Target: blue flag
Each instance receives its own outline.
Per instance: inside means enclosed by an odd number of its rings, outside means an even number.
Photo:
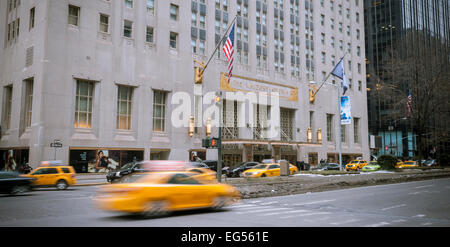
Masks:
[[[342,86],[343,84],[343,94],[344,96],[348,88],[348,84],[346,79],[344,66],[343,59],[342,57],[341,59],[338,63],[333,70],[331,74],[343,80]]]

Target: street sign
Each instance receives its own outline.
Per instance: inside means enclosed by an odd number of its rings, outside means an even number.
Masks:
[[[61,141],[59,140],[54,140],[54,142],[50,144],[50,147],[61,148],[63,146]]]

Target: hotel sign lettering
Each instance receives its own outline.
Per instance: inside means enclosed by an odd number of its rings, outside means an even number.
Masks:
[[[294,87],[266,81],[249,78],[244,77],[235,75],[231,78],[230,83],[228,83],[226,74],[221,72],[220,85],[220,89],[222,90],[234,92],[240,91],[243,92],[266,93],[270,95],[274,93],[278,93],[280,97],[286,99],[290,101],[298,101],[298,88]]]

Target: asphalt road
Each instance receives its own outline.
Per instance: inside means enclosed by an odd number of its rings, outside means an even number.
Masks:
[[[134,216],[101,211],[95,208],[92,200],[99,186],[88,186],[72,187],[65,191],[59,191],[52,189],[43,189],[19,196],[0,196],[0,227],[18,227],[22,226],[35,227],[45,226],[58,227],[63,226],[80,227],[103,226],[108,227],[147,226],[202,227],[220,226],[231,227],[267,227],[315,226],[336,227],[348,227],[352,226],[361,227],[418,226],[450,226],[450,178],[442,179],[354,188],[350,189],[275,197],[271,197],[243,200],[238,204],[228,207],[224,210],[217,212],[209,210],[196,210],[174,213],[166,217],[151,219],[144,219]]]

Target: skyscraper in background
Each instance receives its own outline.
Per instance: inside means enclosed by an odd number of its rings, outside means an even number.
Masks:
[[[403,157],[414,156],[416,151],[415,140],[411,125],[407,118],[391,119],[387,117],[390,114],[392,107],[389,102],[381,100],[377,97],[377,88],[378,80],[383,80],[387,79],[383,72],[384,67],[383,60],[387,54],[395,49],[395,42],[411,31],[418,31],[435,38],[438,36],[447,48],[450,40],[450,0],[364,0],[365,22],[366,62],[368,97],[369,134],[382,137],[382,149],[372,150],[373,153],[380,154],[387,153]],[[408,88],[402,88],[407,95]],[[422,44],[415,44],[419,46]]]

